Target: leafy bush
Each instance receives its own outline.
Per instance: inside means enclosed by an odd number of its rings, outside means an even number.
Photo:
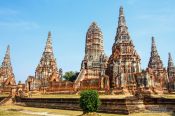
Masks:
[[[80,107],[82,108],[83,112],[83,113],[96,112],[98,108],[101,104],[99,97],[98,92],[94,90],[84,90],[86,91],[82,91],[80,94]]]

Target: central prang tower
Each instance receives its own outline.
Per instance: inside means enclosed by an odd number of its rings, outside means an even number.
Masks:
[[[103,41],[103,37],[102,33],[100,29],[94,21],[89,28],[86,35],[86,39],[85,52],[85,59],[83,60],[86,60],[86,58],[90,60],[91,58],[94,61],[99,61],[102,54],[103,56],[104,54]],[[87,58],[88,57],[90,58]]]
[[[95,89],[103,88],[107,87],[107,83],[109,82],[105,77],[105,81],[104,79],[105,71],[107,67],[107,61],[108,59],[104,52],[103,43],[103,35],[100,28],[98,26],[94,21],[90,26],[86,34],[85,52],[85,55],[81,65],[81,70],[79,75],[75,82],[75,88],[84,89],[92,89],[97,88]],[[106,82],[104,83],[100,82],[103,81],[102,80]]]
[[[137,84],[137,80],[141,75],[141,69],[140,58],[136,51],[134,47],[134,45],[129,34],[127,25],[126,24],[123,8],[124,7],[120,7],[119,13],[119,17],[117,30],[116,34],[115,41],[112,48],[112,54],[109,59],[108,64],[107,75],[109,75],[110,81],[110,86],[113,91],[117,93],[118,92],[126,93],[131,92],[133,92]]]

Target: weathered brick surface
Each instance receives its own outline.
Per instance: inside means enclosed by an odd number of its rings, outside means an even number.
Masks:
[[[75,110],[81,110],[79,106],[79,99],[77,98],[21,98],[17,97],[16,100],[17,104],[24,103],[26,106],[37,107],[54,108],[62,109]],[[100,112],[111,113],[127,114],[135,112],[143,111],[144,109],[144,107],[139,107],[142,106],[143,106],[143,101],[141,101],[135,98],[127,98],[119,99],[115,98],[117,99],[101,99],[102,104],[101,105],[98,111]]]

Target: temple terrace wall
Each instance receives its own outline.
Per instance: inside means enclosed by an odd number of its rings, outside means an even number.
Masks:
[[[16,97],[16,104],[18,105],[22,105],[32,107],[50,108],[58,109],[75,110],[81,110],[79,106],[79,98],[24,98]],[[109,99],[101,99],[101,103],[102,103],[98,111],[98,112],[109,113],[125,114],[129,114],[135,112],[139,112],[144,110],[143,100],[138,100],[137,98],[133,97],[131,98]]]

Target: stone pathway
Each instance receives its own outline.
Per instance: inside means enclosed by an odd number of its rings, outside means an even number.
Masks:
[[[61,115],[51,114],[47,112],[35,112],[24,110],[23,111],[19,111],[22,113],[34,115],[36,115],[40,116],[38,115],[43,116],[70,116],[68,115]]]

